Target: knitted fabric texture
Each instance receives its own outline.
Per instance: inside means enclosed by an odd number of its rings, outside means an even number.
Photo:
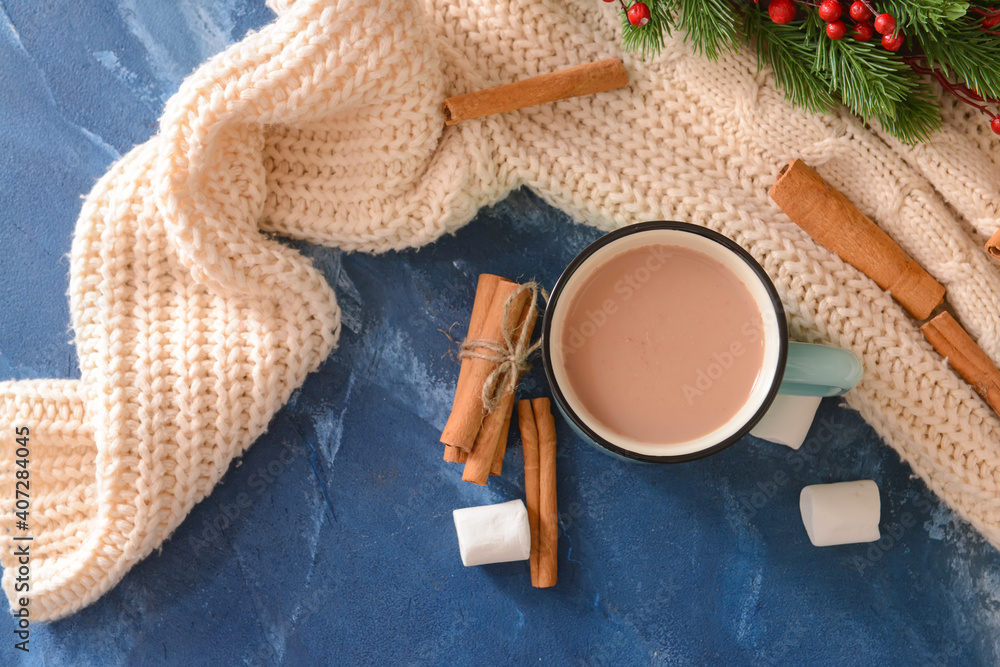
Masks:
[[[607,229],[642,220],[678,219],[713,228],[747,247],[772,277],[786,307],[792,337],[850,348],[863,357],[865,378],[846,398],[931,488],[996,545],[1000,545],[999,419],[926,343],[912,320],[872,281],[812,241],[767,198],[778,167],[800,156],[862,209],[947,287],[953,308],[989,355],[1000,362],[1000,274],[981,247],[1000,222],[1000,153],[984,122],[950,98],[942,100],[946,128],[930,142],[912,148],[844,113],[809,115],[791,108],[748,52],[712,61],[695,56],[680,38],[670,38],[660,56],[648,62],[620,52],[617,10],[584,0],[302,0],[273,2],[278,20],[201,66],[167,104],[158,134],[120,160],[86,197],[71,253],[71,310],[81,378],[0,383],[0,487],[14,488],[16,427],[31,429],[34,619],[56,619],[93,602],[168,537],[336,344],[340,317],[333,292],[307,259],[270,237],[270,233],[366,252],[423,245],[469,221],[478,210],[523,184],[579,220]],[[440,104],[445,97],[612,56],[622,57],[631,76],[628,88],[444,127]],[[4,590],[16,600],[12,500],[2,510]]]

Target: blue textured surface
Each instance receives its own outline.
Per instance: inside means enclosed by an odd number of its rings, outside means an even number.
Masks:
[[[346,316],[341,346],[277,416],[267,432],[162,547],[98,602],[64,621],[33,627],[30,657],[13,650],[12,620],[0,617],[0,662],[48,665],[418,663],[751,664],[993,664],[1000,661],[1000,557],[935,498],[855,414],[826,399],[806,444],[797,452],[748,438],[713,458],[670,468],[617,462],[580,442],[559,422],[560,580],[555,590],[533,590],[525,563],[462,568],[449,511],[523,496],[521,449],[513,437],[503,476],[483,488],[460,482],[460,467],[443,463],[437,438],[447,415],[457,371],[440,330],[468,317],[476,274],[486,271],[552,283],[564,264],[598,233],[572,223],[529,193],[519,191],[456,234],[425,249],[374,257],[304,246],[334,285]],[[261,3],[247,0],[105,0],[92,2],[5,0],[0,4],[0,304],[0,379],[77,376],[69,334],[67,254],[81,197],[117,156],[153,133],[161,106],[195,64],[271,16]],[[872,477],[882,487],[882,541],[875,544],[813,549],[798,518],[797,495],[805,484]],[[547,392],[537,367],[521,386],[528,396]]]

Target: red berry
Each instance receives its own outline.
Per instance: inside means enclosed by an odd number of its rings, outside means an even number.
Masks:
[[[874,30],[880,34],[885,35],[893,33],[896,28],[896,22],[893,16],[887,13],[883,13],[876,17],[874,23]]]
[[[871,18],[872,14],[868,7],[862,2],[859,0],[852,3],[849,10],[849,13],[852,19],[859,23],[864,22]]]
[[[818,13],[821,19],[828,22],[836,21],[841,16],[842,9],[838,0],[823,0],[818,9]]]
[[[992,120],[990,124],[992,131],[1000,136],[1000,116],[995,116]]]
[[[616,0],[603,0],[606,2],[611,3],[609,2],[613,2]]]
[[[888,35],[884,35],[881,40],[883,47],[888,50],[895,52],[902,46],[904,39],[904,35],[902,31],[899,31],[894,34]]]
[[[651,15],[649,8],[644,2],[635,2],[628,10],[627,14],[630,24],[636,27],[641,27],[645,25],[650,21]]]
[[[780,24],[788,24],[794,19],[796,12],[796,8],[792,0],[771,0],[768,9],[768,13],[773,22]]]
[[[873,38],[874,30],[870,23],[856,23],[853,29],[852,36],[856,41],[866,42]]]
[[[998,12],[997,13],[989,15],[983,18],[981,24],[983,29],[991,29],[999,25],[1000,25],[1000,10],[994,10]]]
[[[846,26],[843,21],[839,20],[827,23],[826,29],[826,33],[829,38],[833,40],[841,40],[846,34]]]

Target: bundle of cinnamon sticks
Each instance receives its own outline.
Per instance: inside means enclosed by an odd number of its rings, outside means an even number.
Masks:
[[[490,475],[499,475],[502,470],[517,383],[523,367],[518,357],[524,354],[524,343],[530,340],[537,317],[533,291],[508,279],[490,274],[481,274],[479,278],[466,340],[463,345],[461,364],[452,411],[440,439],[445,444],[444,461],[465,463],[463,480],[482,485],[486,484]]]

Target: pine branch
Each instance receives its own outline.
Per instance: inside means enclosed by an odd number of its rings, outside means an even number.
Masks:
[[[878,6],[880,11],[888,12],[895,17],[899,26],[904,28],[904,32],[915,25],[938,26],[959,20],[966,15],[970,2],[963,0],[879,0]]]
[[[727,0],[678,0],[680,11],[680,18],[678,27],[685,31],[685,41],[690,39],[695,52],[715,61],[724,52],[734,52],[739,48],[741,37],[739,14]]]
[[[816,39],[814,69],[828,74],[832,90],[838,93],[844,104],[856,114],[866,118],[878,115],[895,116],[897,103],[906,98],[916,84],[908,67],[892,53],[872,43],[859,42],[852,39],[835,40]],[[806,22],[823,23],[814,14]]]
[[[938,65],[984,97],[1000,99],[1000,37],[980,31],[978,21],[962,20],[939,27],[912,24],[908,29],[919,43],[931,67]]]
[[[714,60],[746,43],[755,46],[759,68],[770,66],[777,86],[794,105],[815,112],[830,112],[840,101],[861,118],[877,120],[885,130],[908,144],[928,139],[941,123],[938,101],[926,73],[958,81],[967,96],[974,100],[969,88],[984,98],[1000,99],[1000,36],[983,30],[983,16],[990,16],[989,9],[971,5],[967,0],[875,0],[878,11],[891,13],[906,36],[903,51],[917,55],[903,57],[882,47],[877,38],[869,43],[852,39],[830,40],[825,33],[826,24],[807,0],[798,0],[800,20],[782,26],[767,18],[767,4],[740,0],[642,0],[650,9],[651,21],[643,28],[633,28],[622,11],[624,47],[647,56],[658,54],[664,43],[664,35],[678,27],[694,52]],[[850,0],[840,0],[845,8]]]
[[[802,107],[814,113],[831,111],[838,102],[829,91],[830,82],[809,66],[814,54],[812,39],[802,24],[779,25],[762,18],[762,12],[747,11],[744,20],[744,32],[747,40],[755,44],[758,61],[758,71],[765,66],[770,66],[774,74],[776,84],[784,93],[786,98],[796,106]]]
[[[671,29],[676,26],[675,12],[677,8],[670,0],[644,0],[649,8],[651,16],[650,20],[645,26],[639,27],[632,26],[628,19],[625,8],[620,12],[622,23],[622,40],[624,48],[629,51],[640,51],[644,58],[658,55],[664,44],[665,35],[671,35]]]
[[[924,82],[918,81],[903,100],[897,102],[893,115],[880,114],[875,117],[883,129],[904,143],[913,144],[930,139],[931,135],[940,128],[942,121],[939,110],[937,98]]]

